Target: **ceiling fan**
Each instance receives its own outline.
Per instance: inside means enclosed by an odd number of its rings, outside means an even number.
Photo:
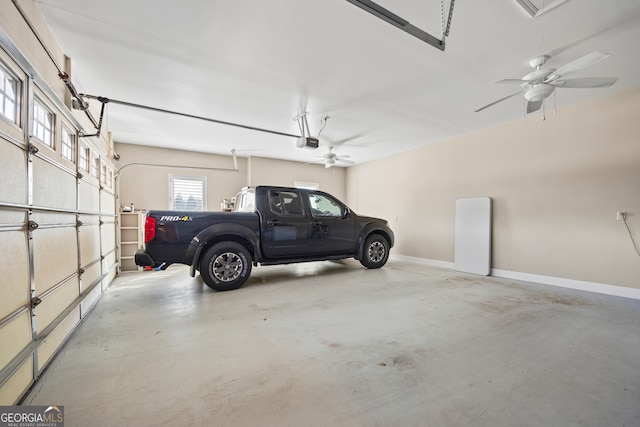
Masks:
[[[333,151],[334,147],[329,145],[328,152],[321,156],[315,156],[324,159],[320,161],[325,164],[325,168],[329,168],[335,165],[339,164],[343,164],[347,165],[354,164],[354,162],[350,160],[346,160],[351,157],[348,155],[339,155]]]
[[[535,70],[520,79],[506,79],[495,82],[495,84],[511,84],[516,83],[520,85],[522,90],[497,100],[476,110],[478,112],[522,93],[526,101],[526,114],[531,113],[540,109],[545,99],[553,93],[556,88],[606,88],[614,84],[619,78],[601,77],[592,77],[565,79],[565,76],[593,65],[611,56],[598,51],[594,51],[557,69],[544,66],[550,57],[549,55],[541,55],[531,60],[528,64]]]

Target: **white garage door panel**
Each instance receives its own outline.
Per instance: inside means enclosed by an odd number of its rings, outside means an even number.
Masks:
[[[115,199],[113,195],[107,192],[102,192],[100,199],[100,205],[101,213],[111,215],[115,215],[116,212],[115,207]]]
[[[83,225],[79,230],[80,256],[82,268],[93,262],[100,259],[100,234],[99,227],[96,223],[96,225]],[[88,218],[80,219],[85,224],[87,224]],[[97,221],[97,217],[96,217],[91,220]]]
[[[89,288],[93,283],[100,279],[101,275],[102,275],[101,270],[101,263],[96,263],[89,266],[85,267],[85,271],[82,275],[82,283],[83,289]]]
[[[102,287],[97,285],[90,294],[86,296],[81,304],[81,312],[83,317],[85,316],[94,304],[98,301],[102,294]]]
[[[59,347],[73,330],[79,321],[79,309],[75,308],[67,317],[47,338],[38,349],[38,361],[39,369],[42,369],[48,363]]]
[[[9,210],[0,210],[0,224],[6,226],[10,225],[17,226],[23,226],[25,222],[26,214],[24,211],[18,210],[13,211]]]
[[[3,185],[0,185],[0,200],[13,203],[26,204],[27,185],[26,170],[26,152],[20,147],[0,139],[0,181]]]
[[[116,242],[115,241],[115,235],[116,231],[114,223],[110,223],[106,222],[112,219],[107,219],[102,227],[101,234],[101,239],[103,250],[103,252],[107,252],[115,247]]]
[[[76,178],[67,172],[39,158],[34,157],[33,164],[33,172],[34,176],[33,181],[34,186],[33,191],[33,205],[40,206],[52,207],[69,210],[75,210],[76,206]]]
[[[72,275],[78,271],[77,256],[77,252],[76,229],[71,227],[64,228],[42,229],[35,230],[33,234],[34,262],[34,275],[36,294],[38,295]]]
[[[64,226],[64,227],[76,225],[76,213],[65,213],[34,211],[30,218],[32,220],[36,222],[42,226]]]
[[[104,271],[108,271],[117,261],[116,254],[116,252],[114,251],[104,256],[106,257],[105,258],[103,262],[103,267]],[[113,273],[115,276],[115,270]]]
[[[0,329],[0,341],[2,344],[0,347],[0,366],[4,367],[8,363],[26,346],[28,345],[31,340],[31,330],[29,313],[26,311],[6,324]]]
[[[41,331],[45,328],[79,296],[79,282],[77,276],[56,288],[53,292],[42,298],[42,302],[36,307],[36,322],[37,330]]]
[[[99,197],[98,190],[97,186],[89,184],[89,183],[83,180],[80,180],[78,186],[78,196],[79,210],[85,212],[99,212]]]
[[[107,275],[103,281],[103,290],[107,290],[106,289],[109,283],[111,283],[116,276],[117,270],[115,267],[117,260],[115,251],[107,255],[106,255],[102,263],[102,271],[107,273]]]
[[[17,403],[17,396],[21,395],[26,391],[33,381],[33,365],[32,358],[28,358],[20,367],[17,371],[0,389],[0,405],[12,405]]]
[[[29,300],[29,275],[27,242],[24,231],[5,231],[0,233],[0,238],[2,242],[0,246],[0,260],[10,260],[10,262],[0,262],[0,276],[1,280],[0,291],[0,319],[1,319],[18,309],[28,304]]]

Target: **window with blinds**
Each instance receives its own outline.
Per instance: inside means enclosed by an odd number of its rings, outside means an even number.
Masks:
[[[170,175],[169,180],[169,190],[170,198],[169,205],[171,210],[178,210],[201,211],[206,210],[206,177],[190,176],[178,176]]]

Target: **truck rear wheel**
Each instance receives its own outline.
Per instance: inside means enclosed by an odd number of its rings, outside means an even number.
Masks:
[[[215,290],[220,291],[225,291],[237,289],[248,279],[252,267],[250,255],[246,248],[239,244],[234,242],[222,242],[214,245],[207,251],[202,259],[200,266],[200,273],[206,285]]]
[[[389,244],[386,238],[379,234],[373,234],[366,239],[364,244],[362,256],[360,263],[365,267],[369,269],[381,268],[387,261],[389,256]]]

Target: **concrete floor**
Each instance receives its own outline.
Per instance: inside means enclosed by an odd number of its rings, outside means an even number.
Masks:
[[[171,425],[264,426],[640,426],[640,301],[497,278],[488,278],[394,260],[379,270],[366,270],[352,260],[340,263],[328,262],[257,268],[243,289],[219,294],[189,276],[186,268],[173,266],[167,271],[126,274],[118,278],[91,314],[24,401],[23,405],[65,405],[65,426]]]

